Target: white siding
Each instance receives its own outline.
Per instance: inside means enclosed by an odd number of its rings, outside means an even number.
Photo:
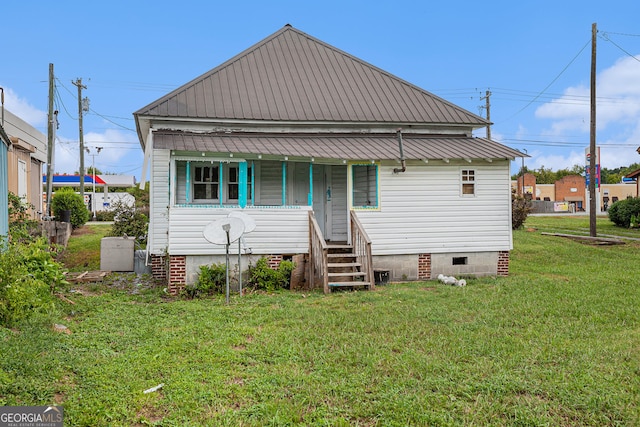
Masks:
[[[170,154],[169,150],[153,150],[151,162],[150,191],[150,197],[151,201],[150,210],[149,239],[149,246],[151,254],[157,255],[161,255],[165,254],[168,244],[169,210],[168,212],[169,200],[169,183],[170,175],[169,171],[170,161],[169,162]]]
[[[308,215],[309,207],[289,208],[253,208],[249,207],[240,211],[250,216],[257,223],[254,231],[245,235],[245,247],[250,248],[253,254],[295,254],[308,252],[309,240],[309,225]],[[226,253],[224,245],[214,245],[205,240],[202,233],[206,225],[215,220],[226,217],[233,209],[229,209],[210,207],[178,207],[174,206],[171,210],[169,225],[169,253],[173,255],[213,255]],[[230,249],[231,253],[237,253],[237,245],[231,245]]]
[[[511,250],[510,191],[509,161],[479,162],[469,163],[438,165],[409,166],[404,173],[393,174],[393,166],[382,166],[380,173],[380,211],[357,211],[358,216],[372,241],[373,255],[391,255],[425,253],[472,252]],[[460,169],[474,169],[476,176],[476,195],[462,197],[460,187]]]
[[[261,184],[256,189],[256,205],[273,205],[278,206],[282,204],[282,163],[277,161],[261,161],[259,170],[256,170],[256,176],[255,180]]]

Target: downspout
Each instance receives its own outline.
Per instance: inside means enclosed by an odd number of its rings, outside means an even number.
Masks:
[[[405,172],[406,170],[406,161],[404,157],[403,149],[402,136],[401,129],[397,129],[397,137],[399,146],[400,156],[401,168],[394,168],[393,172],[396,173]]]

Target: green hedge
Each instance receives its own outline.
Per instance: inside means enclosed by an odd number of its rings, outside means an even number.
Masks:
[[[630,226],[632,217],[640,215],[640,198],[629,197],[629,198],[615,202],[609,207],[608,211],[609,219],[616,225],[627,228]]]

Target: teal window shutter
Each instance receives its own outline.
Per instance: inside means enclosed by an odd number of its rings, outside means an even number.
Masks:
[[[238,180],[239,186],[238,203],[241,208],[245,208],[247,204],[247,162],[239,162],[239,175]]]

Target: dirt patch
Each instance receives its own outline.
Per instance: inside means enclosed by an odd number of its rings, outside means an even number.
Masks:
[[[95,234],[95,230],[88,226],[84,225],[85,226],[82,226],[72,230],[72,236],[78,236],[90,234]]]

